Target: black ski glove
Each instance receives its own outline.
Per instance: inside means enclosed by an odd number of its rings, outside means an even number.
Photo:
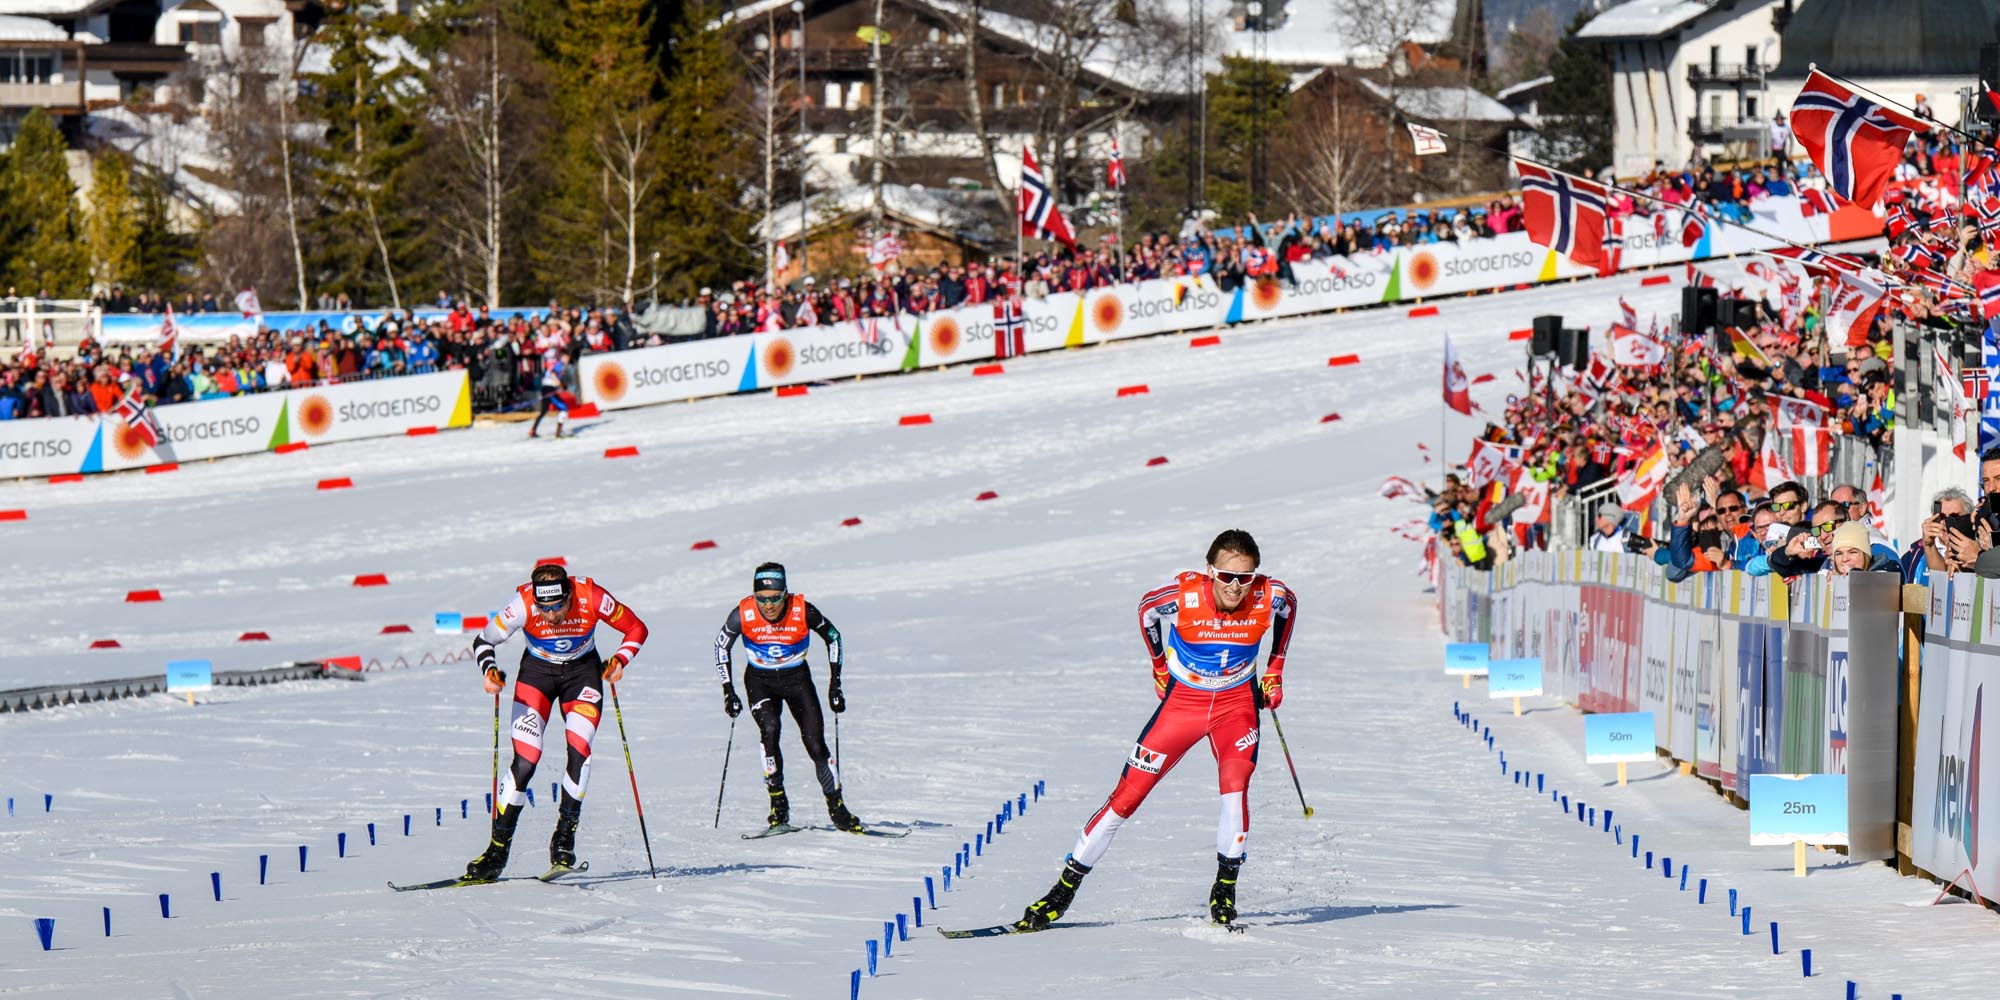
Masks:
[[[840,683],[837,679],[830,682],[828,692],[828,699],[831,710],[837,714],[844,713],[846,706]]]
[[[732,685],[724,684],[724,708],[727,715],[733,719],[739,715],[743,706]]]

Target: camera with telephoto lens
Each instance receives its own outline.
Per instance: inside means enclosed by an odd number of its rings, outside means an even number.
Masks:
[[[1624,545],[1627,552],[1637,554],[1647,554],[1656,544],[1651,538],[1641,535],[1635,534],[1627,537]]]

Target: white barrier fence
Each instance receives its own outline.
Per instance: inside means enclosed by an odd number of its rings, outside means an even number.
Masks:
[[[148,447],[138,432],[110,414],[0,421],[0,478],[127,470],[172,462],[256,453],[296,443],[310,444],[406,434],[412,428],[451,428],[471,425],[469,381],[464,370],[302,388],[158,407],[152,413],[164,434],[156,447]]]
[[[1893,572],[1803,577],[1793,582],[1732,572],[1701,573],[1674,584],[1652,560],[1630,554],[1571,551],[1526,553],[1487,574],[1450,566],[1439,594],[1445,631],[1452,641],[1488,642],[1493,658],[1540,657],[1545,691],[1588,712],[1651,712],[1657,749],[1746,802],[1752,774],[1845,774],[1849,783],[1851,853],[1856,858],[1887,858],[1896,848],[1899,578]]]

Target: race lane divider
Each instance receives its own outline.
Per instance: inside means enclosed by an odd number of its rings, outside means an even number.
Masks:
[[[954,878],[964,879],[966,870],[982,857],[985,849],[995,844],[1007,825],[1025,815],[1030,801],[1039,803],[1045,793],[1046,779],[1037,779],[1030,789],[1002,802],[1001,809],[986,821],[984,832],[975,832],[973,841],[961,845],[949,864],[940,867],[940,876],[923,876],[923,895],[913,895],[911,909],[894,913],[892,919],[883,921],[882,937],[878,940],[872,937],[864,941],[865,969],[867,977],[876,978],[881,963],[892,957],[895,943],[908,943],[910,927],[923,928],[925,908],[936,912],[940,881],[943,892],[950,893]],[[856,968],[850,972],[850,1000],[859,1000],[864,968]]]
[[[1569,817],[1597,833],[1611,835],[1614,848],[1625,848],[1624,825],[1614,823],[1614,810],[1605,806],[1600,825],[1597,808],[1579,798],[1572,809],[1570,797],[1548,782],[1546,772],[1531,772],[1521,766],[1518,758],[1510,764],[1505,751],[1498,747],[1491,725],[1485,725],[1457,700],[1452,706],[1453,719],[1473,734],[1489,752],[1497,755],[1498,774],[1537,796],[1544,794]],[[1635,720],[1619,720],[1613,715],[1604,723],[1591,727],[1596,736],[1586,735],[1586,761],[1597,762],[1604,757],[1596,751],[1612,746],[1611,733],[1629,731]],[[1755,930],[1751,907],[1736,888],[1727,888],[1728,913],[1739,937],[1751,937]],[[1657,858],[1661,880],[1681,894],[1688,891],[1692,867],[1684,857],[1677,879],[1672,857],[1661,853]],[[1656,851],[1641,851],[1641,835],[1635,830],[1630,837],[1629,855],[1649,872],[1655,869]],[[1782,955],[1779,921],[1769,919],[1767,926],[1772,955]],[[1814,978],[1812,948],[1799,949],[1801,976]],[[1704,877],[1695,882],[1695,906],[1706,906],[1710,880]],[[1624,713],[1644,717],[1636,722],[1650,735],[1652,713]],[[1845,996],[1851,1000],[1859,995],[1856,981],[1845,979]],[[1621,787],[1625,787],[1626,762],[1611,760],[1619,764]],[[1491,698],[1513,697],[1505,688],[1500,693],[1488,692]],[[1648,760],[1653,757],[1650,736],[1645,740]],[[1490,661],[1495,668],[1512,661]],[[1585,715],[1586,726],[1598,715]]]

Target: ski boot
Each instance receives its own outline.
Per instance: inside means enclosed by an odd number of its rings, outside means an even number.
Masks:
[[[1045,929],[1067,912],[1073,899],[1075,892],[1083,878],[1091,869],[1070,858],[1066,860],[1064,868],[1055,885],[1040,899],[1030,904],[1024,912],[1024,917],[1013,926],[1020,931],[1036,931]]]
[[[862,833],[866,827],[845,806],[840,791],[826,795],[829,818],[836,829],[853,833]]]
[[[1243,858],[1232,859],[1218,854],[1218,869],[1216,879],[1211,889],[1209,904],[1212,922],[1223,927],[1233,927],[1237,914],[1235,900],[1236,885]]]
[[[564,794],[559,809],[559,817],[550,844],[550,861],[552,868],[574,869],[576,865],[574,846],[575,833],[580,819],[581,802],[570,798]]]
[[[789,825],[789,807],[787,795],[782,785],[766,784],[770,803],[767,818],[768,825],[774,828]]]
[[[507,863],[512,840],[522,807],[502,804],[492,823],[491,840],[484,853],[467,865],[465,876],[466,880],[482,881],[494,881],[499,878]]]

